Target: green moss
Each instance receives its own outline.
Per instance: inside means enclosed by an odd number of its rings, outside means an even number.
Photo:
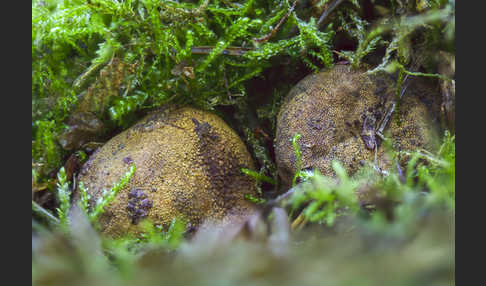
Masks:
[[[35,135],[32,146],[32,158],[40,167],[37,173],[40,178],[39,179],[46,175],[48,173],[52,171],[60,165],[63,152],[60,147],[57,143],[55,136],[56,132],[56,122],[53,120],[39,120],[32,123],[35,131]]]
[[[394,232],[388,223],[393,220],[400,232],[392,235],[404,235],[408,231],[409,223],[419,220],[419,214],[438,208],[444,208],[451,212],[455,209],[455,137],[445,132],[442,145],[438,152],[434,154],[421,150],[411,152],[405,151],[399,152],[391,150],[396,161],[401,156],[408,156],[408,162],[405,170],[400,171],[396,168],[384,176],[380,176],[374,171],[365,167],[349,178],[340,162],[334,161],[333,165],[337,178],[322,176],[317,170],[304,182],[294,187],[294,195],[285,203],[291,206],[291,210],[298,210],[302,208],[301,213],[306,221],[332,225],[338,216],[348,215],[357,215],[360,208],[356,194],[363,192],[374,193],[375,199],[371,199],[377,204],[369,205],[373,212],[367,227],[377,227],[376,231]],[[373,221],[387,216],[387,219],[381,222]]]
[[[260,46],[252,40],[266,35],[289,9],[286,1],[199,1],[199,3],[151,0],[140,1],[132,0],[119,2],[107,0],[81,1],[73,0],[53,1],[32,1],[32,49],[33,103],[49,97],[54,103],[54,107],[38,112],[38,119],[51,122],[49,144],[39,142],[33,150],[34,157],[38,158],[50,152],[52,157],[53,145],[62,129],[64,120],[79,106],[79,95],[86,91],[103,103],[92,110],[104,121],[110,121],[125,128],[137,111],[161,106],[170,102],[195,105],[207,109],[234,102],[228,99],[227,94],[238,94],[244,92],[246,82],[258,75],[268,66],[270,58],[283,55],[300,58],[315,70],[314,58],[328,67],[333,62],[329,44],[333,34],[332,30],[318,31],[314,18],[307,22],[298,18],[294,11],[287,20],[275,38]],[[133,65],[135,70],[127,74],[121,86],[110,86],[100,83],[107,77],[102,68],[109,66],[114,57],[126,65]],[[243,47],[250,51],[238,56],[228,55],[226,49],[230,47]],[[193,53],[193,47],[209,47],[206,54]],[[60,167],[59,161],[50,159],[49,167]],[[193,76],[176,71],[184,68],[191,69]],[[291,33],[291,27],[297,27],[300,32],[296,35]]]
[[[60,226],[65,230],[67,230],[68,224],[68,217],[67,217],[70,206],[70,200],[71,190],[69,187],[69,182],[67,181],[66,172],[63,166],[59,171],[57,175],[58,180],[57,185],[57,197],[59,201],[59,206],[56,210],[60,221]]]
[[[247,175],[253,178],[258,181],[262,181],[275,185],[276,183],[277,182],[273,179],[264,175],[265,174],[259,173],[257,172],[246,168],[242,168],[242,172]]]
[[[115,183],[113,187],[109,190],[103,190],[103,196],[98,198],[92,212],[89,213],[89,217],[92,222],[96,222],[96,221],[103,213],[108,205],[115,199],[118,192],[122,190],[128,183],[134,174],[136,169],[136,165],[131,165],[129,169],[125,174],[120,180],[120,181]],[[81,200],[81,204],[86,206],[87,195],[82,193]],[[82,192],[85,193],[85,191]]]
[[[289,11],[291,4],[286,1],[272,0],[183,2],[151,0],[132,0],[119,2],[108,0],[81,1],[75,0],[51,1],[32,1],[32,88],[33,104],[48,99],[53,102],[52,107],[37,111],[36,120],[51,121],[50,133],[54,142],[63,128],[63,123],[79,104],[79,95],[87,91],[103,103],[93,110],[104,121],[126,128],[137,111],[163,106],[168,103],[193,104],[206,109],[213,109],[220,105],[236,105],[235,94],[247,95],[246,83],[253,78],[260,76],[265,69],[271,66],[271,58],[288,57],[303,63],[314,71],[333,65],[332,40],[337,29],[345,29],[359,42],[356,51],[340,51],[340,55],[346,58],[356,67],[360,65],[362,59],[380,45],[388,48],[382,63],[374,71],[382,70],[395,59],[404,66],[409,62],[410,47],[407,43],[411,33],[426,24],[425,40],[428,47],[440,45],[440,36],[445,23],[453,19],[453,10],[447,1],[427,1],[423,15],[396,19],[387,24],[380,25],[370,30],[369,24],[355,11],[360,9],[357,2],[353,2],[353,9],[346,5],[335,10],[339,16],[326,27],[318,29],[315,18],[302,15],[299,7],[292,11],[275,34],[263,43],[253,40],[267,36]],[[114,58],[120,60],[124,65],[133,67],[133,71],[123,73],[121,85],[107,85],[105,67],[109,66]],[[33,148],[34,158],[44,157],[49,151],[52,156],[53,144],[43,142]],[[228,48],[242,49],[238,56],[229,54]],[[389,44],[381,39],[391,31],[393,36]],[[52,157],[48,166],[52,168],[61,166]],[[207,47],[204,53],[194,53],[193,48]],[[393,12],[403,4],[392,3]],[[189,73],[179,72],[185,68]]]

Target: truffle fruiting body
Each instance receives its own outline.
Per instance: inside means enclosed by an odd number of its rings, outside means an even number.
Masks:
[[[318,168],[323,175],[334,175],[331,162],[338,159],[351,175],[366,161],[374,163],[376,145],[377,168],[387,169],[390,162],[379,136],[375,136],[383,119],[391,107],[395,99],[394,81],[387,75],[367,75],[365,70],[353,70],[349,65],[335,65],[332,69],[309,75],[292,88],[283,103],[277,119],[277,129],[275,141],[276,161],[283,187],[288,188],[296,171],[296,155],[291,140],[296,134],[301,134],[298,144],[301,150],[302,169]],[[431,150],[437,147],[436,124],[433,119],[436,117],[439,97],[435,89],[429,86],[419,79],[412,79],[394,113],[394,117],[389,120],[383,134],[392,141],[396,150],[413,150],[419,148]]]
[[[119,236],[140,231],[139,224],[140,219],[149,218],[155,225],[168,226],[174,217],[185,219],[191,226],[195,227],[208,220],[221,221],[243,217],[251,212],[254,206],[246,199],[244,195],[257,195],[254,182],[241,172],[241,168],[254,168],[252,159],[244,144],[235,132],[220,118],[212,113],[188,107],[160,110],[150,114],[133,126],[114,137],[92,155],[82,168],[77,180],[83,183],[95,203],[102,195],[104,189],[110,189],[125,173],[131,164],[135,164],[136,170],[129,182],[109,206],[99,220],[101,231],[112,236]]]

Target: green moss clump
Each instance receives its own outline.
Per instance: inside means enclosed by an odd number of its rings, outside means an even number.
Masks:
[[[150,0],[131,0],[125,1],[97,0],[89,1],[69,0],[63,1],[32,1],[32,92],[33,106],[40,106],[47,101],[51,102],[49,108],[36,109],[35,119],[51,123],[48,133],[52,135],[51,144],[36,142],[33,151],[34,158],[44,157],[49,152],[52,156],[57,136],[65,129],[64,122],[72,113],[80,110],[97,114],[100,120],[125,128],[136,119],[132,115],[141,110],[159,107],[168,103],[192,104],[209,110],[219,105],[234,105],[239,94],[244,94],[246,81],[260,74],[269,64],[270,58],[283,55],[301,59],[317,71],[316,60],[326,66],[332,65],[332,56],[329,44],[333,34],[332,30],[318,31],[315,20],[305,21],[292,12],[277,33],[265,43],[258,43],[253,40],[263,37],[269,33],[290,7],[286,1],[263,1],[259,0],[241,1],[191,1],[185,2]],[[33,124],[33,131],[46,130],[44,125]],[[105,84],[122,74],[119,84]],[[60,162],[51,158],[48,165],[59,167]],[[130,72],[120,70],[124,67],[131,67]],[[87,100],[82,97],[90,97],[90,103],[86,109]]]

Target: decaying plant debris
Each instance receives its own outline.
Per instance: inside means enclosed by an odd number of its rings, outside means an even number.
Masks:
[[[448,285],[454,282],[455,149],[455,0],[449,0],[295,0],[179,0],[89,0],[37,0],[32,2],[32,257],[33,285],[134,285],[170,284],[315,285]],[[126,159],[126,167],[101,196],[94,197],[78,179],[80,169],[97,149],[151,112],[170,106],[188,106],[217,114],[233,129],[245,144],[255,164],[241,165],[241,174],[256,191],[244,199],[256,209],[247,219],[223,226],[205,223],[199,228],[192,228],[179,218],[168,219],[164,225],[154,223],[147,214],[151,209],[147,194],[127,189],[143,168]],[[277,117],[290,90],[305,77],[345,65],[353,73],[388,78],[386,89],[393,107],[384,130],[399,126],[410,108],[408,95],[413,82],[424,82],[436,97],[422,104],[438,119],[437,148],[424,148],[420,143],[399,149],[384,139],[381,152],[388,158],[387,169],[373,168],[373,156],[364,159],[353,168],[330,155],[322,175],[318,168],[307,168],[308,134],[287,134],[287,152],[294,160],[285,181],[278,174],[276,154]],[[140,230],[137,234],[125,233],[116,238],[104,236],[98,221],[121,193],[127,198],[127,210]],[[205,124],[196,119],[191,126],[204,133]],[[305,119],[309,114],[302,112],[296,119]]]

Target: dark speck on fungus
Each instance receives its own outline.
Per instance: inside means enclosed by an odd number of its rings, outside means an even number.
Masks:
[[[151,200],[148,199],[146,194],[141,190],[139,189],[134,189],[128,194],[129,200],[127,206],[127,210],[132,224],[136,224],[143,218],[147,217],[148,212],[152,207],[153,204]]]

